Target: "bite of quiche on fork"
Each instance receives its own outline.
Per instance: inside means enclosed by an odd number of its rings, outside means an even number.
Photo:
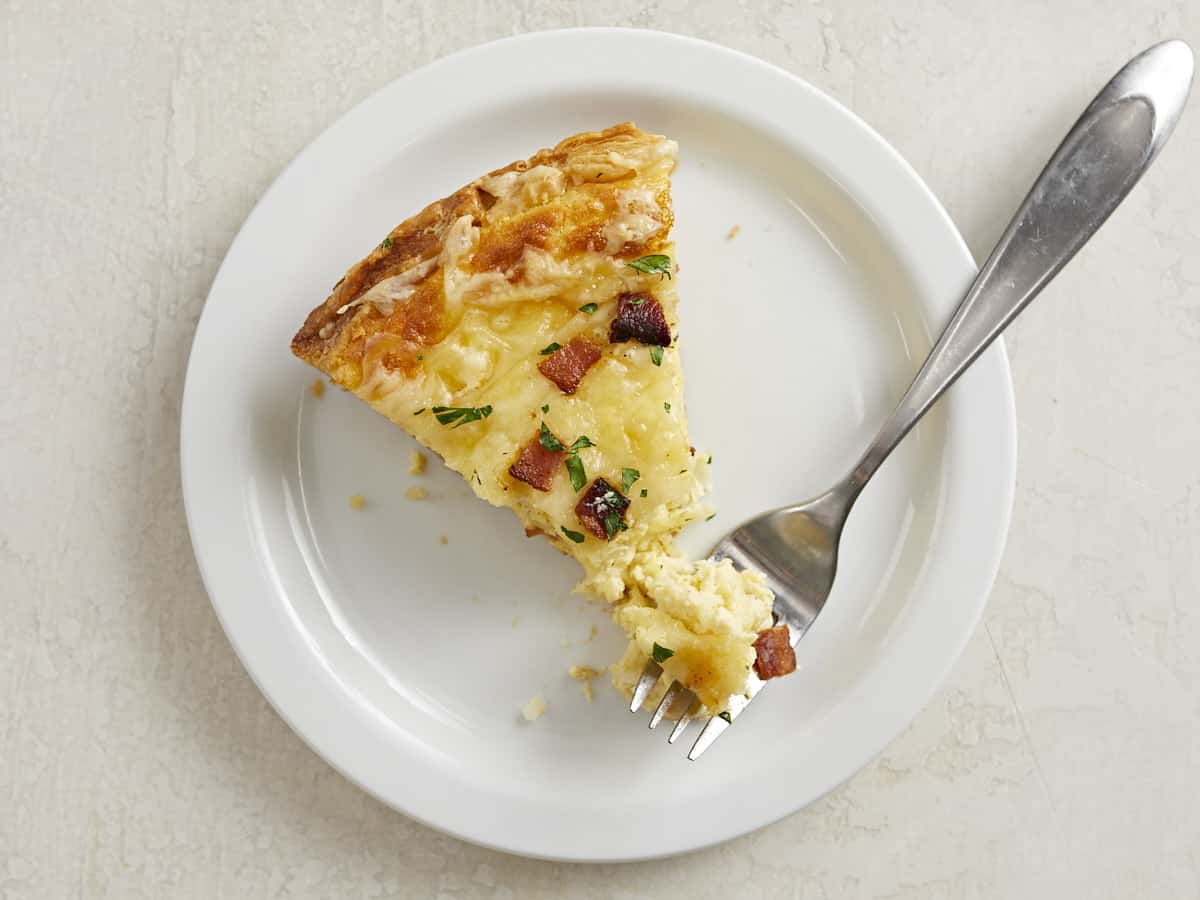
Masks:
[[[294,336],[291,350],[407,431],[465,478],[479,498],[514,511],[530,535],[542,535],[584,568],[579,589],[607,603],[630,640],[625,656],[611,667],[614,685],[629,695],[648,657],[660,662],[666,674],[657,693],[674,678],[691,690],[710,713],[722,712],[756,663],[755,639],[772,625],[772,596],[758,572],[739,572],[727,561],[686,561],[675,552],[671,539],[686,523],[707,517],[708,457],[694,451],[688,436],[677,334],[676,268],[669,178],[676,164],[676,142],[625,124],[568,138],[555,147],[485,175],[400,224],[340,281]]]

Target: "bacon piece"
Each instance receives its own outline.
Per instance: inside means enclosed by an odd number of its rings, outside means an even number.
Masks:
[[[521,451],[516,461],[510,466],[509,473],[512,477],[529,485],[538,491],[547,492],[551,489],[555,475],[561,466],[565,453],[548,449],[541,444],[540,433],[535,433],[534,437]]]
[[[573,394],[578,387],[585,373],[600,359],[601,351],[597,345],[583,337],[576,337],[550,355],[537,366],[540,372],[555,384],[565,394]]]
[[[669,346],[671,342],[670,330],[662,308],[658,301],[649,295],[643,294],[624,293],[619,296],[617,310],[610,327],[609,339],[611,343],[619,343],[634,339],[645,345]]]
[[[602,478],[597,478],[588,489],[575,508],[578,519],[593,535],[602,540],[609,540],[625,527],[624,514],[631,502]],[[606,526],[606,519],[613,523],[610,534],[610,527]]]
[[[790,642],[789,632],[786,625],[781,624],[760,632],[754,644],[757,656],[754,667],[759,678],[765,680],[789,674],[796,670],[796,658]]]

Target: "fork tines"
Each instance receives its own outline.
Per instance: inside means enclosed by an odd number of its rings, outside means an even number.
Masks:
[[[688,753],[688,759],[693,761],[699,758],[731,724],[766,684],[752,671],[747,682],[745,694],[731,697],[726,711],[708,719]],[[701,705],[695,694],[677,681],[673,681],[667,689],[652,715],[649,724],[650,729],[655,729],[672,710],[678,710],[678,718],[668,738],[668,743],[675,743],[698,713]],[[654,690],[663,673],[663,667],[651,658],[646,664],[634,688],[630,709],[634,712],[638,712]]]

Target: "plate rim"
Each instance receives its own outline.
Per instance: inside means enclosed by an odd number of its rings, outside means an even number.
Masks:
[[[755,821],[690,842],[665,845],[649,852],[566,853],[540,849],[527,839],[484,834],[419,810],[371,782],[351,765],[327,735],[315,734],[290,715],[293,704],[265,683],[262,671],[222,597],[212,557],[204,550],[197,525],[198,510],[203,501],[194,471],[192,434],[197,406],[197,348],[213,326],[213,300],[222,289],[230,267],[265,208],[307,158],[347,121],[407,84],[492,53],[580,38],[653,43],[712,54],[739,65],[756,67],[807,95],[809,100],[849,126],[877,157],[886,158],[926,207],[942,230],[948,254],[952,246],[965,282],[978,269],[966,244],[941,202],[899,152],[855,113],[799,76],[754,56],[710,41],[657,30],[621,28],[568,28],[522,34],[467,47],[411,71],[387,83],[345,111],[295,155],[263,193],[238,230],[216,274],[197,324],[189,352],[180,416],[180,478],[189,534],[200,575],[220,624],[249,677],[277,713],[310,749],[348,780],[388,806],[425,825],[476,845],[528,857],[558,861],[607,862],[657,859],[712,846],[756,830],[798,811],[838,787],[884,750],[933,698],[975,631],[985,609],[1005,547],[1015,494],[1016,464],[1016,416],[1010,368],[1002,339],[998,339],[976,368],[992,368],[1000,409],[991,410],[999,430],[996,454],[998,501],[995,538],[970,618],[946,647],[947,654],[920,697],[905,704],[913,708],[880,739],[871,740],[869,752],[856,754],[841,776],[812,796],[801,796]]]

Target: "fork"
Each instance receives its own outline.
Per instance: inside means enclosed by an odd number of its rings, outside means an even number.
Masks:
[[[753,568],[763,572],[774,595],[773,614],[777,624],[786,624],[793,647],[803,637],[825,605],[834,581],[842,530],[857,497],[885,459],[925,413],[1095,233],[1148,168],[1172,132],[1188,96],[1193,72],[1193,53],[1183,41],[1169,40],[1150,47],[1127,63],[1092,101],[1055,151],[965,295],[902,399],[848,475],[826,492],[804,502],[765,513],[727,534],[708,555],[711,560],[729,559],[738,569]],[[743,694],[732,697],[725,711],[708,719],[687,756],[696,761],[748,706],[766,684],[752,671]],[[673,711],[679,714],[667,742],[675,743],[701,708],[696,696],[676,680],[666,690],[648,725],[654,729]],[[633,691],[631,711],[638,712],[657,684],[664,669],[649,659]]]

